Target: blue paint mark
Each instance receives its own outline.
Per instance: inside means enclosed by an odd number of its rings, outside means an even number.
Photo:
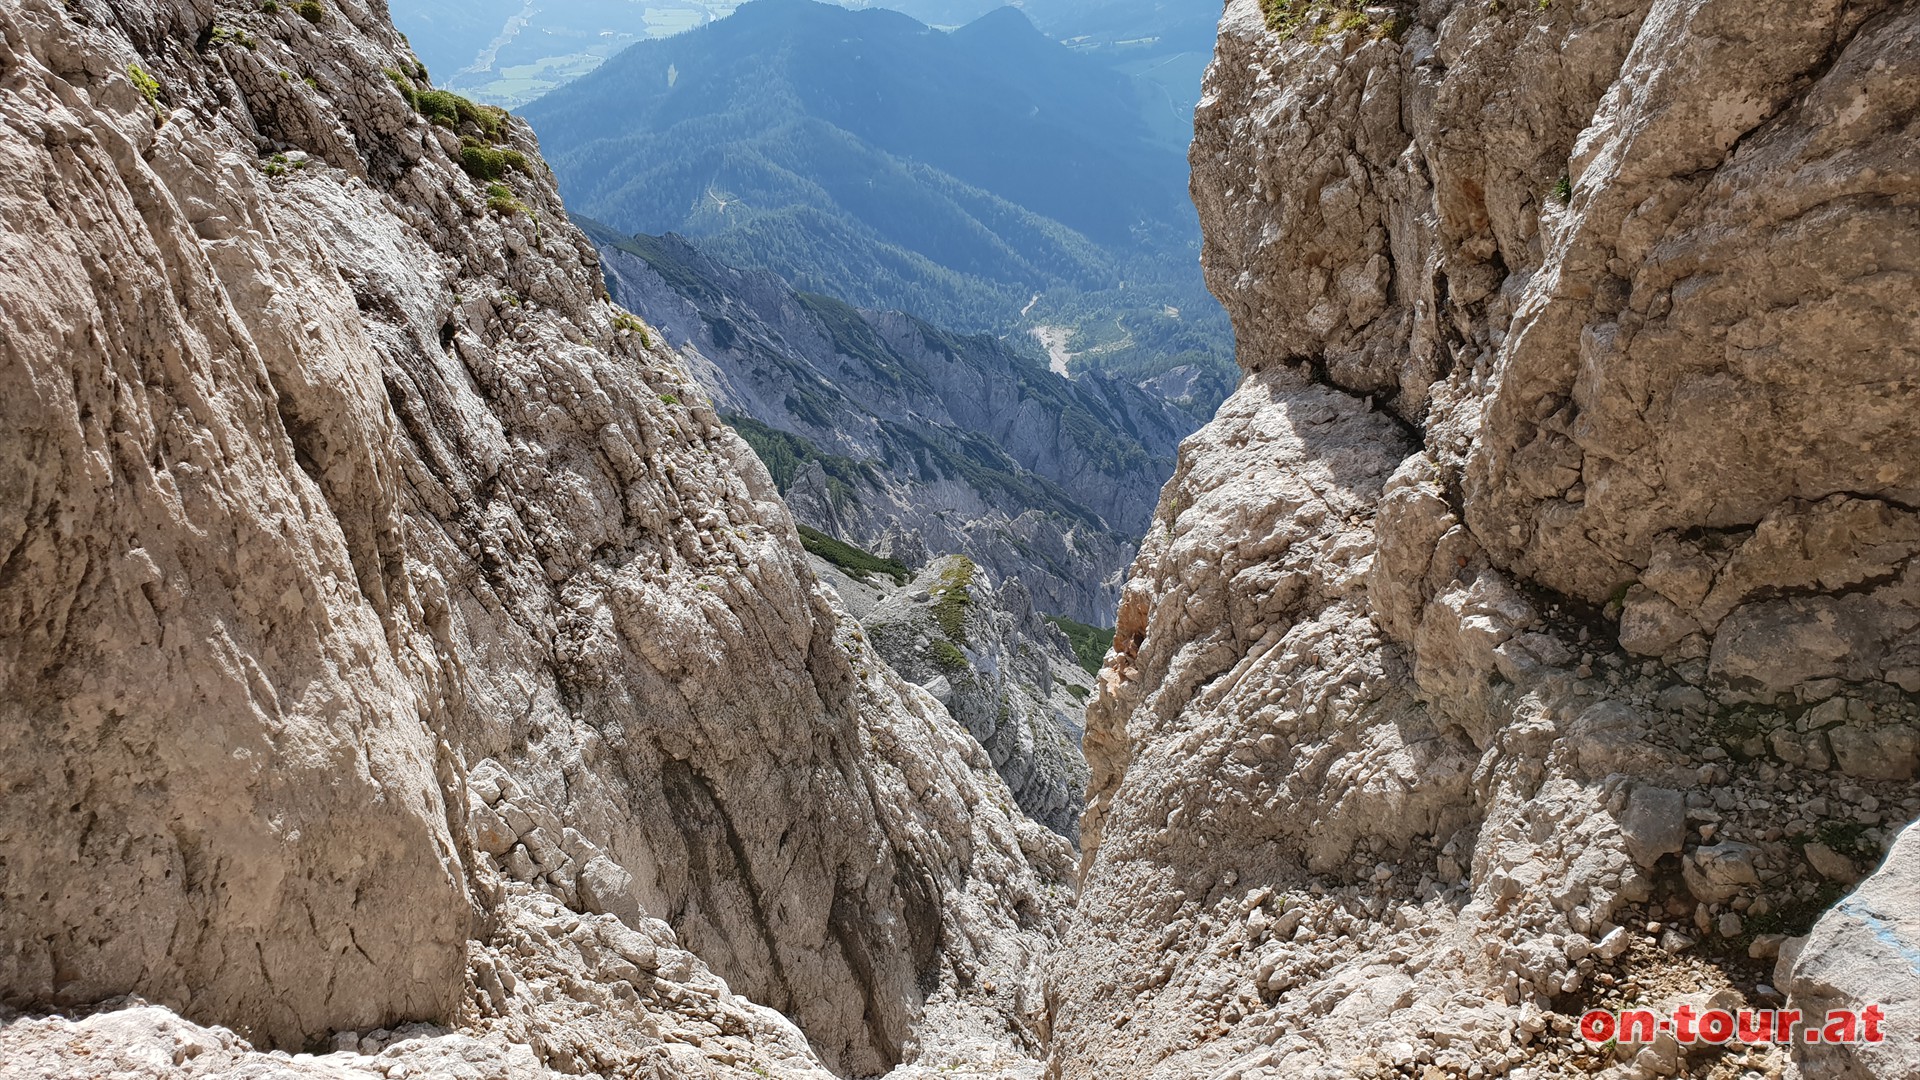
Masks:
[[[1856,895],[1843,901],[1835,909],[1865,925],[1875,937],[1905,960],[1916,973],[1920,973],[1920,950],[1904,941],[1895,925],[1872,911]]]

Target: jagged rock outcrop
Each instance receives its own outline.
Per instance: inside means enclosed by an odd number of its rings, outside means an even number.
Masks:
[[[799,521],[919,568],[914,552],[963,553],[1005,580],[1020,578],[1044,611],[1108,626],[1123,574],[1173,464],[1173,450],[1192,425],[1184,413],[1126,382],[1090,372],[1065,380],[993,337],[949,333],[908,315],[859,311],[832,298],[797,292],[774,274],[736,270],[709,258],[681,237],[626,237],[590,224],[616,298],[655,325],[724,414],[773,429],[747,432],[759,447],[794,459],[791,475],[776,475]]]
[[[1068,895],[1066,844],[1016,813],[984,753],[930,696],[894,677],[815,579],[767,473],[658,348],[603,296],[595,251],[569,223],[523,124],[434,92],[374,1],[8,0],[0,6],[0,412],[0,1003],[31,1011],[78,1009],[131,993],[234,1038],[153,1015],[10,1023],[4,1057],[58,1075],[89,1075],[86,1029],[116,1040],[149,1031],[166,1076],[203,1071],[245,1049],[329,1050],[335,1037],[430,1023],[490,1046],[502,1065],[657,1076],[871,1075],[971,1043],[1014,1059],[1036,1046],[1030,962],[1056,933]]]
[[[1360,5],[1230,0],[1191,156],[1211,283],[1235,320],[1245,381],[1214,422],[1188,442],[1134,570],[1084,742],[1093,774],[1083,826],[1083,891],[1068,944],[1050,961],[1051,1075],[1066,1078],[1653,1075],[1796,1071],[1782,1047],[1585,1046],[1572,1031],[1585,1007],[1783,1003],[1767,980],[1774,953],[1857,881],[1915,815],[1916,476],[1920,455],[1912,313],[1920,303],[1920,172],[1911,154],[1920,72],[1920,12],[1910,4],[1609,1]],[[1898,850],[1887,874],[1819,924],[1785,999],[1795,1007],[1907,994],[1905,975],[1874,976],[1867,935],[1904,917],[1881,899],[1911,884]],[[1904,1076],[1902,1059],[1860,1052],[1856,1075]],[[1806,1076],[1833,1074],[1800,1047]]]
[[[947,556],[931,562],[911,581],[882,595],[860,620],[876,652],[905,678],[928,689],[983,746],[1023,813],[1073,840],[1085,798],[1086,766],[1080,747],[1085,706],[1094,681],[1076,661],[1067,636],[1034,612],[1030,598],[1019,580],[994,585],[981,568],[963,556]]]

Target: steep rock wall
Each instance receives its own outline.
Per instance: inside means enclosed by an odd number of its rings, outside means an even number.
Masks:
[[[1850,886],[1916,814],[1914,500],[1920,177],[1913,154],[1920,16],[1912,4],[1645,2],[1342,4],[1231,0],[1199,113],[1192,159],[1211,284],[1234,318],[1245,380],[1214,422],[1187,442],[1123,599],[1118,637],[1088,721],[1082,900],[1049,982],[1054,1076],[1181,1076],[1572,1075],[1611,1065],[1634,1075],[1707,1074],[1717,1054],[1663,1042],[1595,1051],[1573,1038],[1571,1018],[1589,1004],[1672,1005],[1683,992],[1764,1006],[1772,954]],[[1826,1001],[1870,997],[1843,945],[1822,950]],[[1792,1069],[1780,1051],[1754,1050],[1749,1066]],[[1812,1003],[1820,974],[1789,984]]]
[[[1067,893],[1065,844],[1015,813],[983,753],[931,698],[893,677],[811,573],[766,472],[602,291],[593,249],[569,223],[524,125],[471,108],[434,125],[423,76],[377,2],[9,1],[0,5],[0,411],[0,1003],[65,1010],[132,993],[268,1047],[325,1049],[337,1035],[425,1021],[510,1040],[555,1068],[751,1076],[756,1068],[866,1075],[974,1035],[1014,1056],[1033,1043],[1027,964],[1055,931]],[[704,959],[640,965],[633,924]]]
[[[1091,677],[1079,666],[1066,635],[1037,615],[1021,582],[993,583],[986,571],[961,555],[935,559],[912,580],[881,599],[860,619],[876,652],[903,677],[928,689],[980,742],[1024,813],[1070,840],[1077,839],[1087,770],[1079,746]]]

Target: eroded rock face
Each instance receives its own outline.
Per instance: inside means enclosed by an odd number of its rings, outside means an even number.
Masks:
[[[1234,318],[1246,380],[1213,423],[1188,441],[1123,597],[1119,634],[1085,733],[1092,778],[1083,829],[1083,892],[1069,944],[1050,962],[1051,1074],[1063,1077],[1454,1075],[1581,1075],[1603,1064],[1571,1037],[1571,1012],[1632,982],[1655,1005],[1672,993],[1754,995],[1754,975],[1716,955],[1767,956],[1869,868],[1920,808],[1913,785],[1914,469],[1920,466],[1912,314],[1920,300],[1920,178],[1911,155],[1920,17],[1903,4],[1648,3],[1292,5],[1269,22],[1257,0],[1232,0],[1200,110],[1192,159],[1211,284]],[[1643,1076],[1711,1067],[1666,1044],[1624,1048],[1614,1065]],[[1749,1060],[1791,1069],[1777,1049]]]
[[[25,1009],[68,1009],[131,993],[269,1049],[326,1049],[335,1035],[423,1022],[498,1035],[552,1067],[757,1076],[743,1046],[766,1044],[780,1073],[872,1075],[953,1039],[1030,1053],[1036,1037],[1029,967],[1068,903],[1066,844],[1006,809],[1006,790],[973,740],[930,697],[894,678],[807,569],[790,521],[762,467],[602,294],[594,250],[570,227],[525,127],[481,111],[429,124],[417,66],[376,2],[254,3],[17,0],[0,6],[0,302],[7,324],[0,376],[0,791],[0,1001]],[[633,923],[669,925],[706,967],[662,978],[603,943]]]
[[[1085,706],[1094,680],[1077,663],[1067,637],[1034,612],[1029,594],[1018,580],[994,585],[984,569],[963,556],[947,556],[930,562],[910,583],[892,590],[861,618],[874,650],[905,678],[927,689],[980,742],[1024,813],[1065,837],[1077,840],[1079,818],[1084,806],[1087,767],[1080,748]]]
[[[1131,385],[1096,373],[1063,380],[997,338],[949,333],[903,313],[861,312],[830,298],[799,292],[771,273],[741,271],[718,263],[678,236],[626,238],[589,223],[616,299],[651,321],[726,416],[772,428],[758,436],[793,464],[791,476],[776,475],[798,521],[919,568],[928,554],[965,554],[1003,580],[1020,578],[1041,610],[1104,626],[1111,620],[1125,569],[1172,466],[1173,447],[1194,424],[1185,413]]]

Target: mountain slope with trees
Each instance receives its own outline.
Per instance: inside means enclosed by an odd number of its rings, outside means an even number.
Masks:
[[[794,290],[771,272],[738,270],[712,259],[682,237],[621,236],[606,226],[580,221],[601,252],[609,287],[620,302],[646,319],[713,398],[715,407],[756,450],[802,523],[917,569],[932,555],[965,554],[1001,580],[1021,579],[1040,610],[1110,626],[1123,573],[1174,463],[1176,444],[1188,428],[1185,414],[1125,382],[1094,373],[1065,380],[993,336],[952,333],[909,315],[861,310],[822,294]]]
[[[1143,382],[1174,367],[1203,373],[1189,396],[1204,409],[1226,389],[1227,326],[1197,273],[1198,225],[1185,195],[1185,157],[1143,122],[1129,78],[1050,39],[1015,9],[1002,9],[948,34],[886,10],[851,11],[806,0],[759,0],[708,27],[635,47],[526,108],[574,208],[625,233],[680,233],[725,262],[775,271],[802,289],[838,296],[861,307],[904,310],[957,330],[1008,332],[1057,327],[1076,370],[1104,367]]]

